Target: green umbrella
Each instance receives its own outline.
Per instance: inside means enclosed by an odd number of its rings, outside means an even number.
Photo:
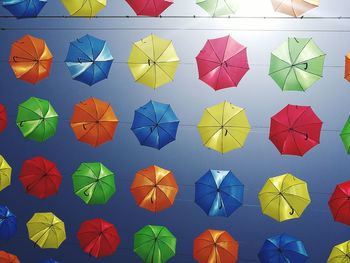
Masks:
[[[147,225],[134,234],[134,252],[146,263],[162,263],[167,261],[175,255],[176,249],[176,239],[170,231],[166,227],[160,226]]]
[[[72,177],[73,181],[73,185],[75,194],[81,198],[86,204],[106,204],[116,191],[114,177],[114,173],[111,171],[101,163],[95,162],[97,163],[82,163],[79,167],[74,173]]]
[[[349,117],[342,130],[340,134],[342,140],[345,148],[348,154],[350,154],[350,117]]]
[[[58,115],[52,106],[49,101],[34,97],[32,97],[27,100],[19,105],[18,108],[17,120],[16,121],[18,126],[24,137],[36,141],[41,142],[45,141],[51,137],[55,135],[58,119]]]
[[[212,16],[222,16],[234,14],[238,9],[239,5],[239,1],[237,0],[197,0],[196,3],[197,4],[205,10],[206,12]]]
[[[311,85],[322,77],[325,55],[322,51],[311,38],[290,38],[278,48],[272,52],[270,66],[269,74],[275,81],[282,90],[306,91]]]

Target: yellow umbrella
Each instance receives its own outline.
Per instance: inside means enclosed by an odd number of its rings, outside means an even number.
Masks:
[[[349,240],[345,242],[334,246],[331,252],[327,261],[327,263],[349,263],[350,261],[350,240]]]
[[[91,17],[96,16],[97,13],[101,10],[106,7],[107,3],[107,0],[61,0],[63,4],[71,16],[82,16]]]
[[[7,162],[1,154],[0,157],[0,191],[7,187],[11,184],[11,177],[12,169],[8,163]]]
[[[250,131],[250,125],[244,109],[225,101],[210,108],[206,108],[197,127],[201,137],[202,141],[205,146],[221,153],[225,153],[232,150],[243,147],[248,134]]]
[[[263,214],[267,215],[280,222],[291,219],[298,218],[300,217],[306,208],[311,202],[310,197],[308,192],[307,183],[299,179],[291,174],[285,174],[280,176],[269,178],[259,194],[259,198]]]
[[[166,39],[161,38],[152,34],[147,37],[138,41],[133,44],[128,61],[128,65],[135,80],[140,83],[155,89],[169,82],[173,81],[179,61],[179,60],[174,47],[171,41]]]
[[[51,212],[45,213],[35,213],[31,219],[27,222],[27,226],[29,237],[35,244],[42,248],[58,248],[61,244],[66,238],[65,227],[64,222],[62,221]]]

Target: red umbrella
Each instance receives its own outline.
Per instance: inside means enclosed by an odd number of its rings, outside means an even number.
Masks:
[[[120,238],[114,225],[101,219],[97,218],[83,222],[81,225],[77,235],[81,248],[87,253],[91,256],[98,258],[111,255],[115,252],[120,242]]]
[[[61,183],[62,177],[55,164],[52,162],[42,157],[34,157],[33,159],[25,161],[22,167],[19,178],[21,182],[27,193],[35,196],[38,198],[43,199],[48,197],[57,193],[59,189]]]
[[[0,104],[0,132],[4,131],[4,130],[7,126],[7,114],[6,109],[4,105]]]
[[[236,41],[228,35],[224,37],[208,40],[205,45],[196,58],[199,75],[199,79],[211,86],[214,90],[218,90],[231,87],[236,87],[240,81],[249,69],[246,47]]]
[[[277,148],[281,154],[302,156],[320,142],[320,135],[322,126],[322,122],[314,112],[310,106],[287,105],[287,106],[271,118],[270,133],[269,138]]]
[[[332,213],[334,220],[336,221],[350,226],[350,181],[348,181],[337,185],[331,197],[328,202],[328,204]]]
[[[160,16],[163,11],[173,4],[174,0],[126,0],[126,1],[132,8],[138,16],[154,16],[152,17]]]

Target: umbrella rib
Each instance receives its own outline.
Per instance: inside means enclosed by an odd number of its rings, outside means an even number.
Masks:
[[[240,113],[245,110],[242,108],[238,111],[238,112],[231,116],[225,123],[223,121],[223,126],[227,127],[226,126],[226,123],[230,122],[233,118],[234,118]],[[238,127],[236,126],[231,126],[234,127]]]
[[[19,107],[29,111],[33,113],[39,117],[40,118],[44,116],[41,116],[36,112],[31,109],[26,107],[22,105],[19,106]],[[35,121],[38,119],[33,119],[35,120],[27,120],[30,121]]]
[[[213,51],[213,52],[217,58],[219,62],[223,61],[220,59],[213,46],[210,39],[208,41],[209,45],[210,43],[211,48]]]
[[[285,88],[286,83],[289,76],[292,70],[292,68],[291,66],[286,76],[282,86],[282,90],[286,89]]]
[[[231,134],[229,130],[227,130],[229,135],[241,146],[239,147],[243,147],[243,145],[232,135],[234,134]]]
[[[155,61],[158,63],[159,58],[166,52],[172,43],[173,42],[169,41],[168,44],[156,59],[155,55],[154,53]],[[154,49],[154,44],[153,47]],[[166,62],[168,61],[163,61]]]
[[[160,123],[162,119],[168,111],[170,109],[170,105],[169,103],[166,109],[165,109],[162,115],[159,119],[159,121],[156,114],[156,117],[157,123]],[[156,113],[155,109],[154,110]]]
[[[84,6],[88,0],[84,0],[84,1],[81,5],[79,9],[78,9],[72,14],[73,16],[77,14],[81,9],[83,9]]]
[[[234,15],[235,11],[231,9],[231,8],[227,2],[227,0],[224,0],[226,6],[230,11],[230,13],[231,11]]]
[[[237,50],[236,53],[233,54],[228,58],[224,60],[227,61],[231,59],[241,53],[245,51],[246,49],[246,47],[242,46],[241,49]],[[241,68],[243,68],[242,66]],[[246,69],[245,67],[244,69]]]
[[[86,51],[85,51],[75,44],[75,42],[72,42],[69,44],[80,50],[82,54],[86,55],[90,60],[91,61],[82,61],[82,63],[86,63],[86,62],[90,63],[93,62],[93,58],[92,58],[86,54]],[[67,62],[80,63],[79,61],[78,61],[69,61]]]
[[[208,140],[204,142],[204,145],[206,145],[215,135],[216,134],[220,131],[221,131],[221,128],[218,129],[218,130],[211,134],[213,135],[209,137],[211,138],[208,138]]]
[[[27,54],[35,61],[36,59],[34,56],[25,49],[18,45],[16,41],[14,44],[14,46],[15,46],[22,51],[23,51]]]
[[[220,63],[216,61],[210,60],[206,58],[198,58],[198,57],[197,55],[196,60],[200,60],[204,62],[210,62],[218,64],[219,67],[220,65]]]
[[[174,80],[173,77],[172,77],[168,74],[169,73],[165,71],[159,64],[159,63],[155,65],[156,67],[154,68],[157,68],[158,67],[161,71],[165,73],[166,76],[168,76],[169,80],[170,78],[172,82]]]
[[[218,123],[221,128],[222,123],[219,122],[214,116],[215,115],[212,115],[208,109],[207,107],[206,109],[205,109],[208,114]],[[205,127],[207,126],[202,126]]]
[[[282,4],[286,1],[288,0],[281,0],[279,4],[275,9],[275,11],[279,11],[278,10]]]
[[[297,56],[292,63],[293,64],[295,64],[296,60],[297,61],[301,54],[305,49],[311,41],[313,39],[309,38],[311,39],[308,39],[307,43],[305,45],[301,50],[299,54]]]

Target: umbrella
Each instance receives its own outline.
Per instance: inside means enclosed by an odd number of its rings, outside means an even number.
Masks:
[[[303,263],[307,261],[308,257],[307,253],[304,246],[303,242],[293,237],[286,234],[282,234],[266,239],[263,245],[258,254],[261,263],[273,263],[277,262],[282,263],[293,263],[291,262]]]
[[[223,16],[235,14],[238,9],[239,5],[239,1],[237,0],[196,0],[196,4],[198,5],[206,11],[209,15],[214,16]]]
[[[59,262],[53,259],[46,259],[48,260],[44,260],[39,263],[59,263]]]
[[[278,113],[271,117],[271,121],[269,138],[279,151],[281,154],[302,156],[307,152],[320,143],[320,135],[322,126],[322,122],[314,112],[310,106],[305,106],[291,105],[289,104]]]
[[[152,147],[158,149],[160,149],[169,143],[175,140],[179,121],[177,117],[169,104],[164,104],[152,100],[146,104],[135,110],[134,118],[131,129],[139,141],[141,145]]]
[[[173,4],[174,0],[126,0],[126,1],[131,7],[138,16],[154,16],[152,17],[160,16],[162,12],[166,10],[169,6]]]
[[[195,203],[201,207],[209,216],[229,216],[242,205],[243,201],[244,186],[235,176],[231,171],[217,170],[209,170],[206,174],[201,177],[195,184]]]
[[[116,190],[115,186],[114,173],[107,168],[101,163],[95,162],[93,163],[82,163],[79,167],[74,173],[72,177],[73,181],[73,185],[75,194],[81,198],[86,204],[103,204],[107,203],[109,199],[113,196]]]
[[[17,256],[6,252],[1,250],[0,253],[0,262],[7,263],[20,263],[20,262]]]
[[[11,166],[10,166],[2,155],[0,155],[0,192],[11,184],[11,176],[12,170]]]
[[[58,115],[48,100],[32,97],[27,100],[18,106],[18,112],[16,121],[18,126],[24,137],[34,141],[43,142],[55,135],[56,131],[56,127],[58,122]]]
[[[202,263],[234,263],[238,261],[238,249],[239,245],[228,232],[219,230],[214,230],[208,229],[197,237],[194,241],[193,256],[197,262]]]
[[[8,61],[17,79],[23,80],[32,84],[36,84],[40,81],[49,76],[51,70],[51,66],[53,57],[46,43],[43,39],[37,38],[30,35],[26,35],[13,43],[11,49],[10,55]]]
[[[299,218],[310,203],[311,202],[310,197],[308,192],[307,183],[299,179],[291,174],[285,174],[283,175],[269,178],[264,186],[261,190],[258,195],[262,211],[262,213],[280,222],[292,219]]]
[[[7,113],[6,109],[4,105],[0,104],[0,133],[2,132],[6,129],[7,125]]]
[[[86,35],[82,37],[71,42],[69,48],[67,56],[65,62],[73,79],[77,80],[91,86],[96,83],[103,80],[108,78],[109,71],[113,62],[113,58],[107,45],[106,41],[97,38],[90,35]]]
[[[47,2],[47,0],[2,0],[2,4],[10,13],[18,18],[32,17],[36,17],[40,12]]]
[[[166,227],[162,226],[147,225],[134,234],[134,252],[141,258],[144,263],[162,263],[166,262],[175,256],[176,250],[176,238]]]
[[[62,179],[62,177],[56,166],[56,164],[40,156],[24,161],[19,177],[19,178],[24,188],[27,193],[36,197],[40,199],[43,199],[56,194],[58,192]]]
[[[98,12],[105,8],[107,4],[107,0],[61,0],[63,4],[71,16],[75,16],[92,17],[96,16]]]
[[[336,221],[350,226],[350,181],[347,181],[337,185],[333,193],[328,202],[329,207],[332,213],[334,220]]]
[[[152,34],[147,37],[133,43],[128,62],[129,68],[135,80],[140,83],[155,89],[169,82],[173,81],[179,63],[179,59],[177,55],[174,47],[171,41],[166,39],[161,38]]]
[[[345,72],[344,77],[349,83],[350,81],[350,53],[348,53],[345,57]]]
[[[342,140],[347,153],[350,154],[350,117],[349,117],[342,130],[340,134]]]
[[[248,134],[250,131],[250,125],[244,109],[225,101],[209,108],[206,108],[197,127],[203,143],[207,147],[221,153],[225,153],[235,149],[243,147]]]
[[[274,10],[278,12],[286,14],[290,16],[294,16],[295,17],[303,15],[306,12],[310,10],[319,6],[319,0],[271,0]]]
[[[270,63],[269,75],[283,91],[305,91],[318,80],[322,78],[325,55],[323,52],[315,43],[311,38],[289,38],[288,41],[284,42],[281,46],[272,52]]]
[[[82,142],[87,143],[95,147],[96,147],[108,141],[112,140],[118,123],[118,120],[114,113],[112,106],[108,103],[104,101],[100,100],[96,98],[90,98],[75,105],[73,115],[70,124],[77,139]]]
[[[29,237],[35,244],[41,248],[53,248],[57,249],[62,243],[66,238],[65,226],[63,221],[62,221],[51,212],[45,213],[35,213],[31,219],[27,222],[27,226]]]
[[[1,206],[0,204],[0,239],[3,240],[8,240],[16,234],[17,230],[17,221],[16,216],[5,206]]]
[[[206,83],[215,90],[225,89],[231,87],[237,87],[243,77],[249,69],[246,47],[241,44],[228,35],[224,37],[207,40],[205,45],[196,57],[199,76],[199,79]]]
[[[350,252],[350,240],[346,241],[333,247],[332,251],[331,252],[327,261],[327,263],[346,263],[350,262],[349,256]]]
[[[158,212],[172,206],[175,200],[178,190],[178,186],[176,182],[175,178],[172,172],[157,166],[153,165],[141,170],[136,173],[134,180],[131,187],[131,192],[138,206],[153,212]]]
[[[99,258],[104,256],[108,256],[113,254],[117,248],[120,242],[120,238],[114,225],[102,219],[97,218],[92,220],[84,221],[81,225],[77,235],[80,245],[84,252],[89,254],[90,256],[94,256],[95,258]]]

